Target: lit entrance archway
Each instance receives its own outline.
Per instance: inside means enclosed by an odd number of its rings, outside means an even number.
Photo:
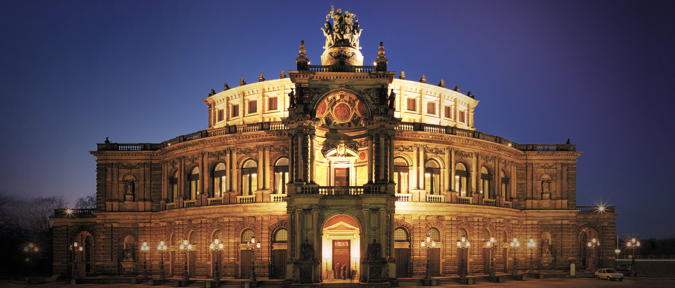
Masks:
[[[323,279],[329,280],[336,279],[358,279],[360,260],[360,233],[359,226],[355,220],[349,216],[341,214],[331,217],[325,224],[323,228],[322,245],[323,249],[322,254],[323,254],[322,269]]]

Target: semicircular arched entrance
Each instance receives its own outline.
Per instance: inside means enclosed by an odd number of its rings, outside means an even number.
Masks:
[[[331,217],[323,224],[322,249],[322,269],[323,279],[329,280],[342,279],[358,279],[360,260],[360,229],[357,220],[345,214],[339,214]]]

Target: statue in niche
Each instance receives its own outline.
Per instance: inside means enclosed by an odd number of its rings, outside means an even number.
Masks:
[[[550,254],[550,246],[549,241],[550,240],[546,239],[542,241],[541,248],[541,255],[544,256],[549,256]]]
[[[134,236],[127,236],[124,241],[123,252],[123,260],[126,261],[133,261],[134,259],[134,251],[135,241],[133,237]]]
[[[381,245],[375,241],[377,240],[375,239],[373,239],[373,243],[369,244],[368,247],[367,252],[368,250],[368,256],[369,260],[378,260],[380,259],[381,251]]]
[[[344,142],[345,141],[341,141],[341,142],[336,148],[336,156],[341,157],[345,157],[347,153],[346,150],[346,146]]]
[[[314,253],[312,245],[308,243],[308,242],[307,238],[304,243],[301,244],[301,260],[304,261],[312,261],[313,257],[313,253]]]
[[[126,201],[133,201],[134,199],[134,191],[135,185],[133,180],[125,180],[124,183],[124,192],[125,190],[124,199]]]
[[[396,95],[393,90],[392,88],[391,90],[388,101],[389,101],[389,109],[394,109],[395,107],[395,103]]]
[[[542,189],[543,193],[550,193],[550,180],[546,179],[544,180],[542,180]]]

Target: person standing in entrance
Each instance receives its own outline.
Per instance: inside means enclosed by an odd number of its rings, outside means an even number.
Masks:
[[[338,279],[342,277],[340,275],[341,271],[341,267],[339,262],[338,261],[335,265],[334,270],[335,277],[333,278]]]

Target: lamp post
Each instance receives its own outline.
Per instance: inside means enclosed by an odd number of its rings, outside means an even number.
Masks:
[[[185,281],[189,280],[188,265],[187,267],[188,263],[189,252],[193,250],[194,246],[190,244],[188,240],[184,240],[182,244],[178,247],[181,249],[179,250],[184,253],[184,264],[183,275],[182,279]]]
[[[535,243],[534,239],[531,238],[527,244],[527,247],[530,253],[530,254],[529,273],[533,273],[532,255],[533,251],[536,247],[536,243]]]
[[[144,241],[141,246],[140,249],[144,257],[144,263],[143,267],[142,280],[144,281],[148,280],[147,265],[147,253],[149,250],[150,249],[146,241]]]
[[[220,280],[218,265],[218,260],[220,253],[220,252],[223,248],[223,244],[219,243],[219,239],[214,239],[214,242],[210,244],[209,248],[210,248],[213,253],[214,261],[213,281],[219,282]]]
[[[29,267],[29,275],[27,283],[30,284],[30,280],[32,277],[32,272],[34,264],[34,255],[39,253],[39,249],[37,245],[31,242],[30,243],[26,245],[23,249],[24,253],[26,253],[27,254],[26,263]]]
[[[513,249],[514,253],[514,259],[513,264],[512,275],[516,276],[518,275],[517,262],[517,258],[516,251],[520,244],[517,239],[518,238],[513,238],[513,240],[510,244],[510,245]]]
[[[422,247],[426,247],[427,257],[426,270],[426,274],[425,279],[429,280],[431,279],[430,260],[430,249],[435,246],[435,241],[431,239],[430,235],[427,235],[426,240],[427,241],[422,241],[421,244]]]
[[[76,241],[71,244],[69,249],[72,253],[73,265],[72,276],[71,274],[72,279],[78,279],[77,266],[77,260],[76,262],[77,252],[83,251],[83,249],[80,245],[79,247],[78,244]]]
[[[496,246],[496,241],[494,237],[490,237],[489,241],[487,241],[486,246],[487,244],[487,248],[489,248],[491,252],[489,266],[490,264],[489,271],[489,276],[490,278],[494,278],[495,276],[494,257],[494,250]]]
[[[636,276],[636,272],[635,249],[639,249],[640,245],[640,241],[633,237],[630,241],[626,243],[627,248],[632,250],[632,257],[630,271],[630,275],[632,276]]]
[[[256,236],[252,236],[251,239],[250,243],[247,243],[247,249],[251,251],[252,251],[251,268],[251,276],[250,281],[256,281],[255,268],[255,250],[260,248],[260,242],[256,242],[255,237]]]
[[[593,262],[592,271],[596,271],[597,269],[597,260],[594,258],[596,258],[595,248],[599,246],[601,244],[600,243],[596,238],[592,238],[592,240],[587,243],[587,245],[590,250],[589,250],[592,255],[591,259],[592,259]]]
[[[167,249],[167,246],[166,246],[164,241],[160,241],[160,243],[157,247],[158,251],[159,251],[161,256],[160,261],[159,276],[159,280],[165,280],[164,267],[164,260],[163,262],[164,257],[163,256]]]
[[[460,269],[460,279],[464,280],[466,277],[467,272],[465,262],[466,264],[465,250],[469,248],[470,246],[470,242],[465,239],[467,238],[463,237],[461,239],[457,241],[457,247],[461,249],[462,257],[462,261]]]

